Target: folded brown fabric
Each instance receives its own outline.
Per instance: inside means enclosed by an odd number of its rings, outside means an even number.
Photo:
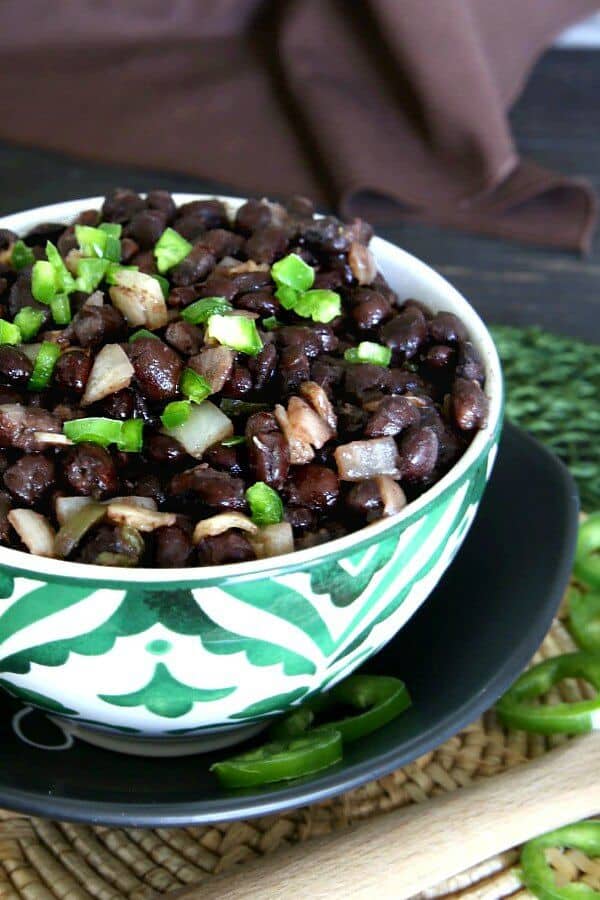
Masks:
[[[308,193],[349,215],[361,214],[381,222],[389,216],[450,225],[488,234],[558,247],[586,249],[595,217],[595,198],[588,183],[559,175],[518,157],[506,115],[539,53],[564,26],[600,6],[591,0],[268,0],[130,0],[122,5],[85,0],[3,0],[0,34],[0,137],[107,162],[136,164],[211,178],[244,193]]]

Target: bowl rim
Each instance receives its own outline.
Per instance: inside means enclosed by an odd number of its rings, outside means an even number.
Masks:
[[[463,295],[439,273],[420,259],[387,240],[374,236],[370,245],[377,260],[382,255],[391,255],[430,283],[433,289],[444,293],[444,301],[466,324],[469,334],[483,351],[482,356],[486,371],[485,391],[490,403],[488,422],[477,434],[461,458],[439,481],[395,515],[375,522],[349,534],[313,547],[266,559],[212,566],[165,569],[144,567],[128,569],[52,559],[0,546],[0,568],[28,576],[40,576],[63,582],[91,582],[106,586],[110,583],[119,585],[142,584],[153,587],[211,583],[268,574],[276,570],[290,570],[350,553],[359,548],[361,544],[383,538],[400,525],[410,524],[466,475],[497,440],[503,413],[503,382],[500,362],[494,342],[482,319]],[[0,226],[21,234],[37,223],[54,221],[68,224],[83,210],[103,205],[104,196],[97,196],[56,203],[37,207],[0,217]],[[173,192],[172,196],[178,205],[196,200],[220,199],[233,213],[247,198],[207,193]]]

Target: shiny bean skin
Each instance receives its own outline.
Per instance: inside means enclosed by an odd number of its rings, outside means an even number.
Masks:
[[[243,475],[246,468],[242,457],[245,453],[245,448],[238,446],[225,446],[221,443],[217,443],[208,448],[203,455],[203,461],[207,463],[211,467],[218,470],[227,472],[232,475],[236,476]]]
[[[40,454],[32,454],[23,456],[5,471],[3,478],[5,486],[16,501],[29,507],[34,505],[44,497],[53,487],[55,480],[55,469],[53,461]]]
[[[247,450],[251,473],[256,481],[263,481],[275,489],[281,489],[285,483],[289,470],[290,464],[289,447],[272,413],[256,413],[249,417],[246,427]]]
[[[348,492],[345,499],[346,505],[354,512],[366,519],[373,517],[373,514],[379,513],[383,508],[383,504],[377,482],[373,479],[368,479],[353,485]]]
[[[252,375],[254,390],[261,391],[271,382],[275,375],[277,366],[277,350],[273,344],[265,344],[262,349],[256,357],[250,359],[249,364],[250,371]]]
[[[253,386],[252,376],[248,368],[242,364],[235,362],[230,374],[222,390],[223,396],[234,399],[241,399],[251,391]]]
[[[395,436],[405,429],[418,424],[420,420],[420,414],[417,408],[405,398],[401,396],[391,396],[384,399],[377,410],[370,417],[364,429],[365,435],[371,438],[385,436]]]
[[[217,228],[206,232],[199,239],[197,245],[201,246],[214,256],[218,261],[226,256],[237,257],[245,243],[244,238],[240,235],[222,228]]]
[[[409,429],[401,438],[398,448],[398,466],[403,480],[410,482],[418,482],[433,474],[437,461],[439,445],[438,438],[434,430],[429,427],[417,427]]]
[[[0,347],[0,377],[4,382],[14,386],[24,385],[28,382],[33,370],[33,365],[27,356],[21,351],[16,348],[3,343]]]
[[[421,311],[415,308],[410,308],[391,319],[381,328],[381,341],[395,352],[403,354],[404,358],[409,359],[415,355],[427,338],[427,322]]]
[[[459,343],[458,350],[457,364],[455,373],[457,378],[462,378],[471,381],[476,381],[481,385],[483,385],[485,374],[484,366],[479,355],[471,341],[463,341]]]
[[[67,451],[63,458],[62,474],[69,488],[76,494],[100,499],[116,494],[118,487],[118,481],[117,470],[111,457],[107,450],[97,445],[89,443],[81,443]]]
[[[183,367],[183,363],[178,354],[162,341],[152,338],[140,338],[128,346],[128,354],[135,371],[136,381],[142,393],[152,402],[169,401],[177,395],[179,382]]]
[[[365,287],[355,291],[353,295],[354,304],[351,309],[350,314],[358,330],[365,332],[373,330],[391,316],[392,310],[390,302],[378,292]]]
[[[126,388],[109,395],[100,402],[101,411],[104,416],[120,420],[126,420],[132,418],[136,410],[136,403],[135,396],[132,390]]]
[[[245,491],[245,485],[243,479],[233,477],[227,473],[215,470],[206,466],[200,465],[174,476],[170,485],[170,493],[177,495],[190,495],[208,507],[217,510],[225,510],[229,509],[242,511],[246,510]]]
[[[298,346],[292,345],[281,350],[279,361],[279,372],[283,390],[287,394],[296,393],[303,382],[309,380],[310,376],[310,366],[308,357],[302,351]]]
[[[53,373],[53,380],[55,387],[77,394],[83,394],[91,370],[92,360],[90,355],[86,350],[73,349],[62,354],[57,361]]]
[[[260,317],[264,317],[277,316],[281,309],[280,304],[276,297],[272,293],[267,290],[258,290],[253,292],[238,294],[235,299],[235,306],[236,308],[258,313]]]
[[[200,200],[191,201],[180,206],[177,215],[178,219],[188,216],[193,216],[202,220],[204,224],[205,229],[222,228],[227,228],[229,223],[228,220],[227,210],[223,202],[215,198],[216,199]]]
[[[83,347],[96,347],[101,344],[117,342],[126,336],[127,330],[125,319],[117,309],[110,305],[102,306],[84,306],[74,317],[69,330],[73,332],[78,343]]]
[[[467,334],[465,326],[456,315],[448,312],[439,312],[429,321],[429,334],[431,338],[435,343],[444,344],[456,343],[467,339]]]
[[[166,329],[165,334],[165,340],[177,351],[185,356],[193,356],[198,354],[203,343],[203,336],[201,331],[197,326],[182,320],[170,323]]]
[[[175,464],[179,463],[185,459],[187,455],[184,449],[179,442],[169,436],[158,433],[150,436],[146,443],[145,450],[150,460],[161,465],[166,464]]]
[[[339,496],[339,479],[333,470],[321,465],[310,463],[305,465],[296,467],[290,471],[288,482],[286,486],[287,501],[290,506],[298,506],[322,512],[336,504]]]
[[[451,399],[453,419],[459,429],[468,432],[483,426],[487,418],[489,403],[478,382],[457,378],[452,389]]]
[[[190,252],[180,263],[171,270],[170,275],[170,279],[175,286],[188,286],[204,279],[212,270],[216,263],[216,259],[214,255],[202,246],[196,246]]]
[[[390,380],[389,370],[385,367],[366,363],[362,364],[348,365],[345,376],[345,389],[348,394],[356,396],[360,400],[366,399],[371,393],[384,390],[389,386]]]

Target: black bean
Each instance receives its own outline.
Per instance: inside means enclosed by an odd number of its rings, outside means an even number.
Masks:
[[[331,396],[335,393],[335,389],[341,384],[344,378],[345,370],[345,365],[334,359],[328,359],[318,358],[311,363],[311,380],[322,386],[328,395]]]
[[[100,212],[96,209],[92,208],[83,211],[78,214],[75,220],[75,224],[86,225],[84,226],[95,227],[100,223]]]
[[[127,228],[127,237],[133,238],[142,250],[148,250],[154,247],[165,229],[167,225],[167,214],[161,210],[155,209],[142,209],[133,216]]]
[[[192,551],[192,543],[190,537],[185,530],[177,525],[157,529],[154,534],[155,540],[155,548],[154,552],[156,565],[167,568],[177,568],[186,566]]]
[[[240,252],[245,243],[244,238],[240,235],[228,230],[220,228],[216,228],[206,232],[199,240],[198,245],[208,250],[218,261],[226,256],[236,257]]]
[[[479,355],[472,342],[467,340],[459,342],[456,372],[457,377],[472,381],[476,381],[482,386],[485,376],[485,372],[483,364]]]
[[[311,199],[301,195],[292,195],[284,201],[284,207],[291,216],[298,218],[304,218],[311,219],[315,211],[314,203]]]
[[[248,368],[240,363],[235,362],[222,391],[223,396],[234,399],[241,399],[252,390],[253,385],[252,376]]]
[[[169,223],[174,217],[176,213],[176,204],[170,192],[163,190],[151,190],[146,197],[146,204],[148,208],[162,211],[166,218]]]
[[[73,225],[65,229],[57,241],[57,247],[62,257],[65,258],[71,250],[76,250],[79,246],[75,233],[75,229]]]
[[[466,437],[443,419],[436,407],[431,406],[421,410],[421,424],[431,427],[438,437],[438,456],[436,466],[437,470],[441,473],[445,472],[454,464],[464,451],[467,441]]]
[[[286,507],[284,511],[284,518],[292,527],[295,533],[301,533],[315,528],[318,523],[318,516],[315,511],[304,507]]]
[[[240,294],[235,298],[235,307],[257,313],[262,317],[278,316],[281,308],[280,304],[276,297],[268,290],[262,289],[256,291]]]
[[[435,344],[428,349],[423,361],[429,369],[434,373],[448,371],[451,367],[455,357],[455,349],[447,345]]]
[[[316,273],[313,285],[313,289],[320,289],[331,290],[338,293],[345,283],[341,271],[334,269],[332,270],[327,270]]]
[[[341,436],[351,437],[363,432],[366,422],[368,418],[368,414],[361,408],[351,403],[342,403],[337,406],[338,426],[338,431]]]
[[[437,435],[432,428],[416,426],[408,430],[399,441],[398,452],[398,465],[402,478],[409,482],[421,481],[431,475],[435,468],[438,456],[439,443]]]
[[[180,206],[177,212],[178,219],[189,216],[193,216],[203,220],[205,229],[220,228],[227,228],[229,223],[228,219],[227,210],[223,202],[215,198],[216,199],[198,200],[189,202]]]
[[[249,360],[249,366],[253,381],[254,389],[258,391],[262,390],[271,382],[275,375],[277,364],[277,352],[275,346],[271,343],[267,343],[257,355]]]
[[[145,548],[145,543],[141,534],[135,529],[125,526],[100,525],[89,537],[75,554],[75,558],[81,562],[102,565],[135,566],[140,564]]]
[[[172,283],[177,286],[188,286],[207,277],[214,267],[216,263],[216,259],[214,255],[202,246],[196,246],[190,252],[179,264],[172,269],[170,276]]]
[[[140,252],[140,248],[136,241],[135,241],[130,237],[124,237],[121,241],[121,257],[120,261],[123,263],[128,263]]]
[[[392,309],[390,302],[383,294],[369,288],[360,288],[353,292],[352,298],[354,302],[350,314],[359,331],[370,331],[382,323],[391,315]]]
[[[208,448],[203,455],[203,460],[211,467],[220,471],[225,471],[232,475],[237,476],[242,475],[246,467],[243,460],[243,456],[245,453],[245,448],[238,446],[225,446],[221,443],[217,443]]]
[[[143,395],[153,402],[167,401],[174,398],[178,392],[179,381],[184,364],[178,354],[162,341],[155,338],[140,338],[128,346],[128,354],[134,368],[138,386]]]
[[[145,450],[149,458],[154,462],[161,464],[171,464],[180,462],[188,455],[180,443],[169,436],[161,434],[151,434],[145,443]]]
[[[238,531],[231,530],[215,537],[206,537],[199,542],[197,549],[198,559],[201,565],[217,565],[255,560],[255,553],[250,542],[246,536]]]
[[[227,473],[218,471],[204,465],[200,465],[174,476],[170,484],[170,492],[176,496],[191,495],[205,505],[213,509],[227,509],[246,510],[245,491],[245,484],[242,479],[233,477]]]
[[[31,270],[24,270],[18,277],[10,289],[8,301],[8,308],[11,318],[14,318],[19,311],[23,308],[29,306],[43,313],[44,319],[42,323],[43,328],[51,319],[51,313],[48,306],[40,303],[34,299],[31,290]]]
[[[41,454],[31,454],[22,457],[4,472],[4,484],[14,498],[28,506],[34,505],[46,495],[54,485],[55,477],[54,463]]]
[[[421,377],[416,373],[406,369],[392,368],[390,371],[390,382],[389,387],[390,393],[395,394],[411,393],[414,391],[422,391],[425,387],[425,383]]]
[[[275,225],[269,225],[256,229],[251,236],[246,240],[245,251],[249,259],[262,263],[272,263],[285,254],[288,244],[288,232],[284,229]]]
[[[164,336],[166,341],[177,351],[186,356],[192,356],[198,353],[203,344],[203,336],[201,330],[196,326],[188,322],[182,320],[170,323],[167,328]]]
[[[365,427],[365,433],[367,437],[395,436],[408,427],[419,423],[420,415],[417,408],[405,398],[401,396],[391,396],[384,399],[377,410],[371,415]]]
[[[67,451],[65,455],[62,470],[63,475],[68,485],[76,494],[94,497],[98,499],[116,494],[118,486],[117,470],[111,457],[107,450],[97,445],[89,443],[81,443]]]
[[[0,228],[0,251],[6,251],[19,239],[17,234],[12,231],[8,229]]]
[[[328,216],[310,221],[302,227],[301,232],[305,241],[320,252],[335,254],[347,251],[350,245],[350,238],[341,222],[333,217]]]
[[[167,306],[174,308],[179,308],[187,306],[197,298],[198,294],[195,287],[191,286],[187,286],[172,288],[167,299]]]
[[[6,386],[0,385],[0,405],[9,404],[20,404],[23,398],[21,393],[19,393],[16,389]]]
[[[192,213],[182,217],[178,217],[170,226],[175,230],[190,243],[196,243],[202,238],[205,233],[206,229],[204,218],[202,215],[196,215]]]
[[[455,343],[467,340],[467,334],[465,326],[455,314],[447,312],[438,312],[429,322],[429,334],[432,341],[442,344]]]
[[[125,223],[129,221],[136,213],[144,208],[144,200],[135,192],[129,189],[117,188],[106,195],[102,208],[102,218],[108,222]]]
[[[250,199],[238,209],[235,220],[236,229],[245,236],[249,236],[255,231],[270,224],[272,216],[271,210],[268,204],[258,200]]]
[[[257,413],[250,416],[246,425],[247,449],[250,469],[255,481],[263,481],[276,489],[282,489],[288,474],[290,463],[288,443],[280,431],[274,416],[270,413]]]
[[[136,400],[134,392],[128,387],[107,396],[101,401],[100,405],[102,413],[105,417],[121,420],[126,420],[132,418],[136,409]]]
[[[166,500],[166,496],[159,479],[155,474],[149,473],[145,473],[136,477],[123,479],[123,488],[128,495],[146,497],[153,499],[156,503],[158,507],[162,506]]]
[[[125,320],[119,311],[109,304],[102,306],[84,306],[74,317],[70,327],[80,345],[84,347],[96,347],[101,344],[116,342],[124,338],[128,332]]]
[[[310,379],[310,366],[308,356],[296,345],[285,347],[280,351],[279,369],[279,373],[283,389],[286,394],[295,393],[299,388],[300,384]]]
[[[11,403],[0,407],[0,447],[7,448],[15,448],[29,452],[41,449],[34,434],[39,431],[58,433],[62,432],[62,424],[58,419],[47,411],[32,404],[32,398],[30,394],[28,407],[15,403]]]
[[[416,354],[427,337],[427,322],[421,311],[415,308],[409,308],[384,324],[381,329],[381,338],[384,343],[397,353],[402,353],[406,359],[410,359]]]
[[[88,379],[92,364],[90,354],[84,350],[74,349],[64,352],[58,359],[54,369],[53,376],[54,386],[60,389],[78,394],[83,393]]]
[[[3,343],[0,347],[0,377],[3,381],[15,386],[26,384],[29,380],[33,371],[33,366],[30,360],[23,352],[12,346]]]
[[[377,482],[373,479],[368,479],[352,486],[346,495],[345,500],[346,505],[354,512],[365,518],[369,519],[373,518],[373,513],[380,513],[383,507],[383,503]]]
[[[26,244],[31,247],[35,246],[39,246],[45,249],[47,241],[51,241],[52,243],[56,243],[66,225],[53,222],[44,222],[38,224],[27,232],[23,239]]]
[[[219,271],[213,271],[204,283],[196,286],[195,296],[201,298],[218,296],[230,301],[234,298],[239,291],[234,280],[234,279]]]
[[[152,250],[146,250],[138,253],[130,259],[129,263],[137,267],[141,273],[151,275],[157,275],[158,271],[154,254]]]
[[[7,278],[0,276],[0,296],[2,296],[8,290],[8,286],[9,282],[8,282]],[[5,314],[4,312],[3,315]]]
[[[349,365],[345,374],[345,389],[348,394],[355,396],[360,400],[366,400],[375,393],[383,391],[389,386],[390,380],[390,374],[388,369],[384,367],[367,363]]]
[[[333,470],[321,465],[312,463],[296,467],[290,471],[285,490],[288,504],[292,506],[300,506],[321,512],[335,505],[339,495],[339,483],[337,475]]]
[[[463,431],[470,431],[482,427],[486,422],[489,406],[488,401],[479,384],[474,381],[468,381],[458,377],[453,384],[451,399],[452,413],[455,424]]]
[[[236,290],[234,296],[252,291],[256,291],[272,287],[272,283],[269,271],[256,270],[258,271],[241,272],[228,277]]]

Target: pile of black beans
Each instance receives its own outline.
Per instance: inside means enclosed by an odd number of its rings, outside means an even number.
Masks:
[[[345,223],[331,216],[316,218],[311,201],[297,196],[283,204],[251,199],[232,214],[219,199],[192,201],[178,207],[169,192],[156,190],[143,197],[128,189],[116,189],[106,196],[102,208],[82,211],[76,223],[96,226],[102,222],[122,224],[121,263],[148,274],[157,274],[153,248],[167,226],[194,245],[188,256],[168,272],[168,325],[131,343],[134,329],[111,301],[109,285],[101,283],[101,303],[89,304],[85,293],[71,295],[72,321],[63,327],[53,324],[49,308],[32,297],[31,264],[18,270],[11,265],[11,250],[18,237],[0,229],[0,317],[10,323],[24,306],[43,312],[46,321],[35,341],[53,341],[62,348],[49,385],[39,392],[27,389],[34,363],[19,345],[0,344],[0,544],[17,549],[31,549],[11,524],[11,510],[33,509],[58,533],[57,502],[64,497],[88,497],[99,503],[129,496],[151,498],[157,511],[172,513],[171,524],[148,529],[100,519],[73,544],[65,558],[87,563],[161,567],[202,566],[251,560],[259,553],[254,533],[235,526],[194,540],[197,522],[231,512],[251,517],[245,490],[262,481],[278,493],[296,550],[335,539],[397,510],[433,485],[457,462],[487,418],[483,365],[461,320],[449,312],[432,313],[417,299],[397,296],[377,269],[368,246],[373,230],[359,218]],[[194,300],[219,296],[254,319],[264,346],[256,356],[236,352],[211,402],[227,411],[240,442],[216,443],[195,459],[163,428],[160,417],[167,403],[180,399],[179,382],[184,367],[204,371],[197,363],[208,347],[203,326],[187,323],[179,314]],[[300,316],[280,304],[269,266],[293,252],[316,270],[314,288],[334,291],[342,297],[341,315],[324,324]],[[143,448],[133,453],[88,442],[62,445],[45,444],[38,435],[62,433],[63,422],[88,416],[144,420]],[[106,344],[120,344],[135,370],[130,385],[85,408],[79,404],[96,356]],[[391,437],[397,453],[393,470],[349,480],[340,469],[338,447]],[[300,463],[275,407],[285,408],[297,397],[329,422],[330,437],[324,442],[303,435],[308,457]],[[36,259],[43,259],[47,240],[54,242],[63,258],[78,247],[73,226],[42,222],[22,238]],[[368,341],[391,349],[390,365],[347,361],[344,352]]]

